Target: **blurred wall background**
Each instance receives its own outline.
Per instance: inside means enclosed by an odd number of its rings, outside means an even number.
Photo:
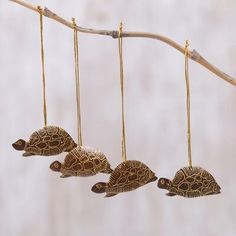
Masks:
[[[90,191],[91,186],[98,181],[107,181],[109,176],[102,174],[88,178],[76,178],[60,179],[59,174],[49,171],[49,165],[54,160],[63,160],[65,154],[54,157],[41,157],[24,158],[10,146],[19,138],[27,139],[32,132],[43,126],[41,72],[39,33],[39,15],[9,1],[0,1],[0,69],[1,73],[0,86],[0,235],[9,236],[66,236],[82,235],[87,236],[100,235],[127,236],[182,235],[232,236],[236,234],[236,170],[235,146],[236,132],[235,118],[236,114],[236,88],[220,79],[192,60],[189,65],[191,90],[193,163],[210,171],[222,187],[222,195],[190,199],[164,196],[166,192],[157,188],[154,182],[135,191],[107,199]],[[160,42],[147,39],[124,38],[124,51],[125,92],[128,159],[136,159],[145,162],[158,176],[172,178],[178,169],[188,164],[187,158],[185,95],[184,68],[184,57],[179,52]],[[190,43],[190,50],[195,49],[209,61],[230,75],[236,75],[236,43],[235,16],[236,2],[232,0],[223,1],[206,0],[202,1],[140,0],[121,1],[107,0],[34,1],[30,3],[47,7],[66,19],[76,18],[79,25],[99,29],[117,29],[122,18],[126,31],[143,31],[157,33],[168,37],[183,45],[186,38]],[[82,120],[84,144],[95,147],[106,153],[113,167],[121,163],[121,134],[119,72],[117,40],[106,37],[79,33]],[[76,114],[73,51],[73,31],[49,19],[45,19],[45,54],[48,112],[49,123],[63,127],[76,139]]]

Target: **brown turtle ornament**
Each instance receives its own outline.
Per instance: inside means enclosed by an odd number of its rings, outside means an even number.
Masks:
[[[110,178],[108,183],[101,182],[97,183],[93,186],[91,190],[96,193],[106,193],[105,197],[110,197],[118,194],[122,192],[126,192],[134,190],[146,184],[157,180],[155,173],[150,170],[148,166],[147,166],[143,163],[139,161],[133,160],[130,160],[123,162],[116,167],[112,173],[111,172]]]
[[[59,154],[63,152],[69,152],[74,149],[77,145],[69,134],[63,129],[59,127],[53,126],[47,126],[35,132],[30,136],[28,143],[24,139],[20,139],[11,145],[18,151],[24,150],[23,156],[25,157],[34,155],[47,156],[55,155]]]
[[[64,177],[77,176],[84,177],[96,175],[99,172],[108,174],[112,173],[112,170],[108,161],[104,153],[103,153],[96,149],[88,147],[80,146],[78,146],[78,147],[74,149],[66,155],[65,160],[64,158],[64,163],[60,163],[59,161],[55,161],[50,165],[50,169],[57,172],[61,172],[63,174],[59,177],[66,178]]]
[[[165,195],[170,196],[175,196],[177,195],[185,197],[190,198],[209,195],[218,194],[220,193],[220,187],[215,180],[211,174],[202,168],[200,167],[183,167],[185,168],[180,169],[175,175],[174,179],[172,181],[168,179],[164,178],[160,178],[158,182],[158,187],[169,191],[170,192]]]

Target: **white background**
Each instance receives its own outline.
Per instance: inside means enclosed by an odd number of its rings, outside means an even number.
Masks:
[[[158,189],[154,182],[135,191],[123,194],[107,199],[90,191],[92,185],[99,181],[108,181],[108,175],[102,174],[88,178],[75,178],[60,179],[59,174],[49,170],[50,163],[55,160],[63,160],[65,154],[55,157],[36,157],[22,158],[20,152],[15,151],[10,145],[19,138],[27,139],[32,132],[43,126],[41,70],[39,33],[39,16],[34,12],[8,1],[1,0],[0,8],[0,235],[9,236],[91,236],[96,235],[111,236],[155,236],[184,235],[231,236],[236,235],[236,157],[236,127],[235,123],[236,111],[236,88],[222,80],[196,63],[191,61],[189,66],[191,91],[193,164],[204,168],[211,172],[223,189],[221,195],[190,199],[165,196],[166,191]],[[127,144],[128,159],[142,160],[160,177],[172,178],[178,169],[188,164],[187,158],[184,65],[184,57],[180,53],[162,42],[146,39],[125,38],[124,43],[125,100],[126,110]],[[209,0],[192,1],[156,0],[136,0],[124,1],[107,0],[53,1],[30,1],[37,5],[46,6],[68,20],[75,16],[79,25],[91,28],[116,30],[122,18],[126,31],[145,31],[164,35],[183,45],[187,38],[190,43],[190,50],[195,49],[205,58],[228,74],[236,76],[236,41],[235,16],[236,4],[234,0],[221,1]],[[82,120],[84,144],[98,148],[107,154],[113,168],[121,162],[121,130],[119,72],[117,40],[104,36],[79,33]],[[49,19],[45,19],[45,54],[48,112],[49,123],[63,127],[76,139],[76,114],[73,51],[73,34],[72,30]]]

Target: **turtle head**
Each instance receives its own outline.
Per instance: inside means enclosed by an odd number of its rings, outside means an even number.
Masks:
[[[97,183],[93,186],[91,190],[95,193],[104,193],[106,188],[106,183],[104,182],[99,182]]]
[[[164,178],[160,178],[157,185],[158,185],[158,187],[162,189],[166,189],[169,190],[172,185],[172,182],[168,179]]]
[[[61,168],[61,163],[58,161],[54,161],[50,166],[50,168],[51,170],[56,172],[60,172]]]
[[[24,149],[26,145],[26,141],[22,139],[17,140],[15,143],[12,144],[13,148],[19,151],[25,150]]]

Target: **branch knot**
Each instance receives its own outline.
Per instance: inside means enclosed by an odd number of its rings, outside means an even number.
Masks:
[[[117,37],[118,39],[119,33],[118,31],[117,31],[112,31],[111,34],[112,38],[116,39]]]

